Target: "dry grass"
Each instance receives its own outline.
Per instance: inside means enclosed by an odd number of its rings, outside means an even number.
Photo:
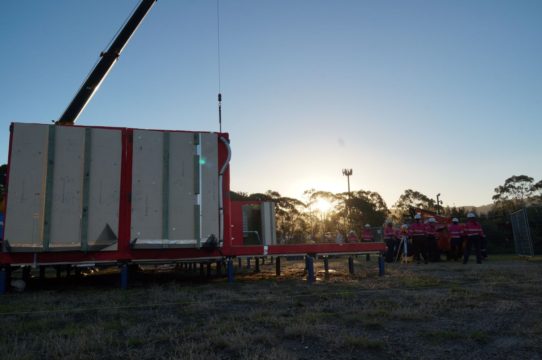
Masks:
[[[259,275],[244,271],[233,285],[220,278],[198,280],[196,275],[147,272],[134,279],[131,289],[123,291],[116,288],[116,275],[93,275],[81,284],[52,280],[41,289],[35,281],[27,292],[0,297],[0,353],[3,359],[299,359],[403,358],[536,358],[542,351],[539,339],[542,334],[542,291],[537,283],[542,276],[542,263],[508,259],[487,262],[481,266],[474,264],[441,263],[425,265],[399,264],[388,266],[386,276],[379,278],[375,260],[369,263],[360,257],[356,262],[356,275],[347,275],[346,259],[333,260],[330,265],[336,272],[312,285],[302,280],[303,264],[284,262],[284,274],[279,278],[274,277],[274,265],[266,264]]]

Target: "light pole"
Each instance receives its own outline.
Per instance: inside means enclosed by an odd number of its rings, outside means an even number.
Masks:
[[[443,201],[439,200],[439,198],[441,194],[439,192],[436,196],[437,200],[436,204],[437,206],[436,211],[437,209],[437,214],[440,214],[439,208],[440,210],[440,205],[442,202]]]
[[[342,172],[343,175],[347,177],[348,191],[348,195],[350,198],[350,184],[349,177],[353,174],[353,170],[351,169],[343,169]]]
[[[343,175],[347,177],[348,191],[348,199],[350,200],[351,195],[350,194],[350,181],[349,179],[352,174],[353,174],[353,170],[351,169],[343,169],[342,172]],[[346,203],[347,222],[346,226],[347,224],[348,228],[350,224],[350,219],[349,217],[350,213],[348,205],[348,203]]]

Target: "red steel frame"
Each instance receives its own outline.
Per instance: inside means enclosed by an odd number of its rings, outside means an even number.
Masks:
[[[0,266],[11,265],[35,264],[40,265],[90,263],[163,262],[182,260],[213,259],[226,257],[272,256],[331,254],[351,254],[385,252],[385,244],[381,243],[308,244],[244,246],[233,239],[232,230],[232,218],[230,192],[230,171],[229,164],[223,176],[222,188],[224,209],[223,216],[224,242],[222,248],[212,249],[182,248],[152,249],[134,249],[130,247],[131,206],[133,134],[134,129],[126,128],[101,127],[92,128],[117,129],[122,131],[122,152],[121,168],[118,240],[118,249],[114,251],[74,251],[26,253],[22,252],[0,252]],[[217,173],[227,160],[228,152],[226,145],[219,140],[218,157],[219,163]],[[8,182],[13,138],[13,128],[11,126],[8,161]],[[219,137],[229,139],[228,133],[218,133]],[[6,211],[5,222],[9,221],[9,215]],[[6,210],[9,195],[6,195]]]

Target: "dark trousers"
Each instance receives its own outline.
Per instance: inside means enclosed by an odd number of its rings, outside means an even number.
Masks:
[[[397,245],[398,247],[397,239],[393,238],[389,238],[384,240],[388,249],[387,250],[385,258],[386,262],[394,262],[397,251]]]
[[[463,263],[467,263],[469,258],[472,247],[474,245],[476,253],[476,255],[477,263],[481,263],[482,259],[481,252],[481,237],[477,235],[473,236],[468,236],[466,241],[466,245],[464,251],[464,256]]]
[[[427,250],[428,255],[431,261],[439,261],[440,259],[440,253],[438,247],[437,238],[433,235],[428,235],[426,240]]]
[[[456,261],[460,259],[461,255],[461,250],[462,242],[463,242],[462,238],[452,238],[450,242],[451,248],[451,258]]]
[[[427,263],[428,261],[427,244],[426,237],[424,236],[416,236],[416,235],[412,237],[412,247],[414,258],[416,261],[420,261],[420,255],[423,256],[424,262]]]

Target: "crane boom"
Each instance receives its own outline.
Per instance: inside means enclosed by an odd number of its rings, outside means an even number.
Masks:
[[[107,51],[100,54],[100,59],[79,90],[69,105],[56,124],[69,125],[73,124],[97,90],[120,55],[123,49],[143,19],[157,0],[142,0],[129,19],[125,24],[107,50]]]

